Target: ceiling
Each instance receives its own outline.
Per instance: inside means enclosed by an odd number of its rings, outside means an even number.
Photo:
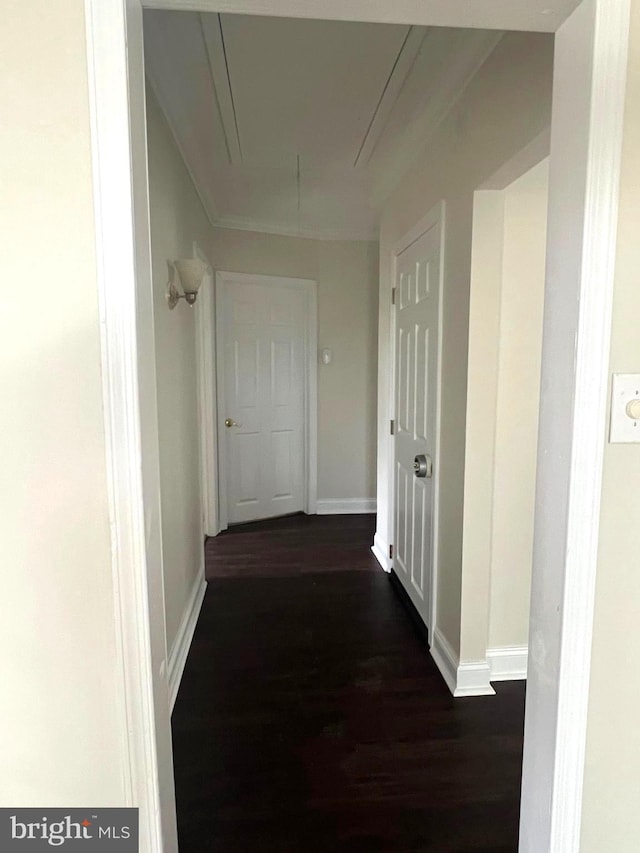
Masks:
[[[332,239],[375,239],[377,227],[376,198],[380,198],[391,177],[398,176],[429,137],[496,44],[500,32],[187,12],[145,11],[145,51],[147,74],[212,222],[221,226]]]

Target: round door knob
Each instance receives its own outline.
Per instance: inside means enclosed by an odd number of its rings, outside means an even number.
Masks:
[[[414,473],[417,478],[430,478],[432,475],[432,461],[430,456],[421,454],[415,456],[414,463]]]
[[[236,422],[231,418],[227,418],[224,423],[227,428],[236,427],[238,427],[242,425]]]

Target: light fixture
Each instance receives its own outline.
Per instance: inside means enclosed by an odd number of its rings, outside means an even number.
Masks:
[[[169,262],[170,274],[170,279],[167,290],[167,300],[170,309],[174,309],[180,299],[184,299],[189,306],[193,306],[196,300],[198,291],[208,268],[204,262],[198,259],[182,259]],[[182,288],[183,293],[180,293],[175,280],[176,275],[178,281]]]

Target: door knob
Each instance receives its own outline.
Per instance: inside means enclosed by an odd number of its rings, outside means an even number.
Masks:
[[[414,463],[414,473],[417,478],[432,478],[432,460],[430,456],[421,454],[415,456]]]
[[[242,424],[236,422],[232,419],[231,418],[227,418],[224,423],[227,428],[236,427],[240,427],[241,425]]]

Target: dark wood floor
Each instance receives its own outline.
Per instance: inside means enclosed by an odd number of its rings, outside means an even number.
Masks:
[[[237,528],[207,543],[208,589],[173,716],[175,771],[181,853],[289,853],[404,851],[516,853],[524,705],[522,683],[501,684],[497,696],[453,700],[385,574],[376,568],[369,551],[373,531],[371,516],[349,517],[296,517]]]

